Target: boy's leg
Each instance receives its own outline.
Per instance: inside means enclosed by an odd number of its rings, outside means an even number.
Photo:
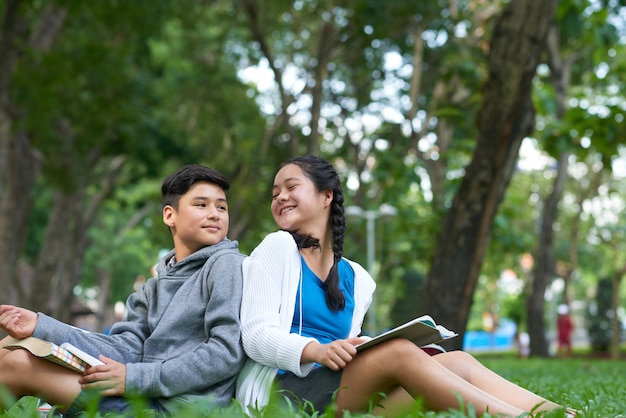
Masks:
[[[13,350],[0,349],[0,384],[4,385],[16,397],[29,396],[38,396],[50,404],[60,406],[61,410],[67,409],[77,397],[81,390],[78,380],[81,375],[51,362],[32,355],[26,350],[21,349]]]

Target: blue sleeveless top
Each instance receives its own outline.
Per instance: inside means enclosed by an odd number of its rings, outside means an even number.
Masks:
[[[302,270],[301,285],[297,291],[295,310],[291,328],[291,332],[308,337],[316,338],[322,345],[340,339],[348,338],[351,327],[354,310],[354,281],[355,275],[353,269],[347,261],[343,259],[338,262],[339,286],[345,298],[345,308],[340,311],[333,311],[326,302],[326,295],[327,285],[311,271],[301,256]]]

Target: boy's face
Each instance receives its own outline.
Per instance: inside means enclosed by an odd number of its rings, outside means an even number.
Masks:
[[[172,230],[177,262],[204,247],[216,244],[224,239],[228,233],[229,223],[229,218],[227,202],[224,191],[217,185],[206,182],[197,182],[180,198],[177,210],[168,204],[163,210],[163,221]]]

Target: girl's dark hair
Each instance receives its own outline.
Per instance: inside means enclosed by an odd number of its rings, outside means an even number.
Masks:
[[[343,310],[345,306],[345,298],[339,287],[338,263],[343,256],[343,245],[345,233],[344,200],[342,185],[337,172],[331,164],[320,157],[311,155],[292,158],[282,163],[279,169],[290,164],[297,165],[303,172],[315,185],[318,191],[332,190],[333,194],[330,215],[332,247],[334,255],[334,262],[329,272],[325,283],[327,287],[326,298],[328,306],[333,310],[338,311]],[[291,232],[299,249],[306,248],[320,248],[319,240],[311,236]]]

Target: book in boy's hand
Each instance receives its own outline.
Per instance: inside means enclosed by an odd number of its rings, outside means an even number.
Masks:
[[[367,341],[356,346],[358,353],[375,345],[393,338],[404,338],[409,340],[421,347],[430,344],[439,342],[457,336],[458,334],[445,328],[441,325],[436,324],[432,317],[428,315],[424,315],[381,334]]]
[[[29,337],[22,339],[7,337],[2,347],[10,350],[21,349],[25,349],[35,356],[51,361],[76,372],[82,373],[92,366],[104,364],[99,360],[68,343],[58,345],[48,341],[33,337]]]

